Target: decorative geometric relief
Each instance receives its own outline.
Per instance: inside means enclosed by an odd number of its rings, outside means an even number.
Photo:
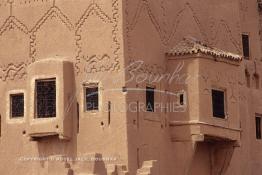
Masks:
[[[32,30],[32,35],[31,37],[32,41],[31,45],[32,47],[31,52],[31,56],[35,59],[48,58],[58,56],[70,58],[74,57],[75,49],[74,40],[75,38],[73,30],[74,29],[68,18],[56,7],[54,6],[39,20],[37,24]]]
[[[128,66],[128,70],[126,71],[140,74],[143,73],[151,75],[160,76],[164,74],[165,74],[165,69],[160,66],[156,64],[147,64],[143,62],[138,61],[138,62],[134,60],[130,60]]]
[[[0,25],[4,24],[3,23],[10,14],[10,6],[8,2],[6,1],[8,0],[0,0]]]
[[[210,87],[209,83],[210,79],[210,73],[208,69],[208,68],[205,67],[204,70],[206,71],[202,73],[204,74],[200,75],[200,76],[203,81],[202,80],[203,84],[203,92],[205,95],[209,95],[211,92],[209,85]]]
[[[168,37],[170,42],[174,42],[180,41],[186,36],[192,36],[202,41],[206,41],[207,38],[205,33],[197,16],[193,9],[189,3],[186,3],[184,7],[181,11],[179,11],[176,17],[173,25],[172,30],[170,37]]]
[[[5,81],[10,80],[14,80],[21,79],[25,77],[27,73],[26,70],[27,64],[23,62],[22,63],[18,63],[18,64],[11,63],[5,66],[1,66],[0,69],[0,80]]]
[[[76,34],[77,40],[76,44],[78,49],[77,54],[76,61],[77,59],[76,67],[78,68],[78,72],[82,70],[87,73],[100,72],[109,71],[113,71],[118,69],[119,63],[115,56],[115,51],[114,44],[118,47],[116,42],[118,42],[116,38],[114,38],[116,34],[115,27],[112,19],[105,14],[97,4],[92,3],[85,12],[77,24]]]
[[[128,34],[129,46],[129,51],[132,55],[131,59],[138,60],[140,59],[145,61],[145,63],[150,63],[151,65],[156,64],[160,65],[163,64],[163,59],[159,59],[163,57],[164,49],[163,42],[159,33],[155,25],[151,20],[151,16],[148,12],[147,6],[144,5],[140,10],[139,14],[140,14],[139,18],[137,17],[136,21],[132,26],[132,28],[129,28]]]
[[[27,27],[22,24],[19,20],[12,16],[8,17],[3,25],[0,29],[0,78],[2,81],[19,79],[23,78],[26,74],[26,68],[27,62],[30,62],[29,57],[29,49],[30,51],[29,42],[29,37],[28,32],[29,34]]]
[[[93,55],[85,58],[84,56],[83,58],[85,62],[84,72],[89,73],[102,72],[106,72],[114,69],[114,64],[111,60],[113,59],[106,54],[102,55]]]
[[[212,28],[214,29],[212,32],[212,38],[210,42],[211,42],[210,44],[221,49],[227,50],[231,51],[235,53],[241,53],[241,50],[240,41],[236,40],[233,35],[233,33],[228,25],[225,20],[221,20]]]
[[[11,62],[20,62],[28,60],[29,56],[29,43],[30,41],[28,33],[28,29],[19,21],[14,17],[9,17],[4,24],[0,29],[0,61],[0,65],[6,65]]]
[[[134,17],[131,21],[130,19],[129,25],[127,30],[130,31],[134,30],[136,27],[137,23],[144,19],[140,19],[140,18],[144,18],[146,15],[149,18],[148,21],[149,22],[152,24],[157,32],[157,34],[159,37],[161,41],[161,43],[165,44],[165,35],[163,34],[162,33],[160,25],[157,19],[154,14],[149,5],[149,1],[147,0],[143,0],[145,1],[140,1],[140,2],[137,7],[135,13]]]
[[[14,15],[20,19],[23,19],[23,23],[30,29],[32,29],[39,19],[53,6],[53,1],[55,0],[14,0],[14,1],[12,4],[12,11]]]

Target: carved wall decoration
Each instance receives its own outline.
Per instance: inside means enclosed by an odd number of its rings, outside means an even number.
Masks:
[[[84,72],[88,73],[105,72],[112,70],[114,70],[115,65],[114,62],[111,62],[112,58],[109,55],[105,54],[101,56],[97,55],[93,55],[89,57],[85,58],[83,58],[87,64],[85,64],[84,71]]]
[[[187,1],[184,6],[183,9],[178,12],[175,18],[172,28],[171,33],[168,38],[168,41],[169,45],[172,41],[172,40],[176,35],[178,31],[178,28],[182,22],[184,22],[186,21],[183,21],[183,17],[190,14],[191,16],[192,23],[195,23],[196,28],[198,29],[199,33],[200,34],[202,38],[198,38],[203,40],[203,42],[208,42],[208,36],[207,38],[206,33],[202,26],[200,21],[197,15],[191,5]],[[194,30],[196,30],[195,28]]]
[[[165,69],[160,66],[156,64],[149,64],[142,62],[137,62],[134,60],[130,60],[128,65],[128,69],[127,71],[136,73],[140,74],[138,73],[143,73],[152,75],[156,76],[160,76],[164,74],[165,74]]]
[[[161,5],[158,6],[159,10],[158,11],[162,12],[162,17],[163,17],[162,21],[157,20],[155,13],[149,5],[151,2],[147,0],[139,0],[136,5],[135,12],[132,7],[132,13],[130,13],[128,8],[125,12],[126,16],[131,17],[131,19],[127,18],[126,34],[129,58],[131,59],[134,57],[131,50],[132,46],[130,39],[132,37],[130,33],[133,31],[137,24],[140,19],[142,11],[145,10],[150,17],[150,21],[154,26],[160,37],[164,46],[171,47],[173,46],[174,38],[181,35],[178,32],[178,28],[183,21],[184,16],[190,15],[192,20],[195,25],[194,30],[197,29],[202,41],[209,44],[214,45],[220,42],[220,36],[217,35],[218,31],[218,27],[222,28],[227,35],[228,43],[232,43],[235,52],[241,53],[240,39],[236,39],[232,34],[232,30],[224,19],[215,19],[211,17],[209,23],[212,24],[203,26],[203,24],[200,19],[190,2],[186,2],[181,10],[175,15],[172,26],[168,26],[167,23],[166,7],[168,3],[165,1],[161,1]],[[237,30],[241,31],[240,30],[240,25],[237,20]],[[129,0],[127,0],[125,6],[128,7],[130,3]],[[167,32],[167,28],[171,28],[170,33]],[[211,35],[207,34],[211,31]]]
[[[28,28],[20,21],[13,16],[9,16],[5,21],[3,25],[1,26],[0,31],[0,36],[5,32],[9,30],[11,30],[15,28],[21,31],[26,34],[30,33],[29,32]]]
[[[114,65],[114,69],[112,70],[119,70],[120,68],[119,56],[120,46],[121,48],[120,43],[118,37],[119,37],[118,34],[118,29],[119,25],[123,25],[121,24],[119,24],[119,1],[117,0],[112,0],[113,22],[113,32],[112,30],[113,37],[113,41],[115,45],[115,48],[113,54],[114,52],[114,60],[115,64]]]
[[[41,3],[47,2],[52,0],[20,0],[20,4],[28,4],[36,2],[43,2]]]
[[[206,69],[205,74],[204,72],[201,76],[200,74],[201,79],[203,79],[204,83],[204,87],[203,92],[205,95],[209,95],[211,92],[212,91],[208,88],[209,86],[209,84],[208,84],[210,80],[210,73],[207,68],[204,68],[205,71]]]
[[[129,22],[127,27],[129,32],[133,30],[136,26],[137,22],[138,22],[142,12],[144,10],[146,11],[152,23],[155,27],[157,32],[158,32],[159,36],[164,44],[166,45],[167,44],[166,42],[165,35],[163,33],[159,23],[154,15],[154,14],[149,6],[149,4],[148,0],[143,0],[142,2],[141,0],[136,9],[135,15],[132,21]]]
[[[78,74],[83,70],[87,73],[101,72],[108,71],[113,71],[118,70],[120,66],[119,63],[119,56],[120,44],[118,40],[118,0],[113,0],[112,4],[113,12],[113,18],[110,17],[95,3],[90,4],[90,5],[77,23],[76,26],[76,33],[75,31],[76,39],[77,53],[75,66]],[[96,22],[101,24],[99,28],[95,26],[91,25],[87,25],[86,22],[92,22],[92,20],[100,20]],[[98,37],[94,40],[90,41],[88,35],[103,35],[103,37]],[[108,53],[103,53],[106,48]],[[114,48],[110,48],[113,42]],[[101,40],[107,40],[110,42],[105,42]],[[95,45],[100,42],[100,46]],[[91,50],[84,49],[82,48],[89,48]],[[102,29],[104,29],[102,34],[101,31]],[[105,45],[105,43],[109,44],[111,45]],[[90,47],[95,47],[91,49]],[[107,26],[111,26],[110,28]]]
[[[25,77],[27,73],[26,70],[27,64],[23,62],[22,63],[18,63],[18,64],[11,63],[6,66],[1,66],[0,69],[0,79],[3,81],[12,80],[21,79]]]
[[[210,40],[210,44],[214,46],[219,46],[220,48],[224,46],[224,45],[231,44],[233,45],[235,52],[237,52],[239,55],[241,52],[241,47],[240,40],[236,40],[233,36],[232,32],[230,28],[225,20],[221,20],[217,23],[216,23],[214,27],[212,25],[213,30],[212,33],[213,33]],[[230,46],[229,46],[226,48],[230,48]],[[224,39],[225,41],[222,40]],[[222,36],[224,37],[221,37]]]
[[[47,21],[53,20],[55,19],[59,21],[64,25],[66,26],[66,27],[69,31],[73,31],[74,27],[71,23],[68,17],[64,15],[58,7],[54,6],[50,8],[44,15],[36,24],[31,31],[31,35],[30,39],[31,39],[30,45],[31,47],[30,51],[30,55],[34,61],[36,61],[35,60],[37,56],[37,47],[36,49],[37,43],[37,39],[36,35],[37,33],[44,24],[48,22]]]
[[[26,63],[22,62],[23,61],[30,62],[28,53],[29,47],[27,44],[29,41],[29,31],[27,27],[20,21],[13,16],[9,16],[6,20],[0,29],[0,40],[1,46],[2,46],[0,50],[3,49],[1,52],[0,57],[1,57],[0,72],[1,73],[0,78],[3,81],[10,80],[19,79],[23,78],[26,74]],[[16,37],[12,40],[5,40],[6,37],[10,37],[10,35],[14,36]],[[5,51],[8,50],[9,52]],[[27,49],[28,46],[28,51]],[[13,63],[8,63],[11,62]]]

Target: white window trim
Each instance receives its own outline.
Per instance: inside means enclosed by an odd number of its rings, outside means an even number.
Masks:
[[[16,90],[11,90],[7,92],[6,97],[6,119],[7,123],[24,123],[25,121],[25,119],[27,115],[27,111],[26,104],[27,104],[26,91],[22,89],[18,89]],[[23,94],[24,96],[24,116],[22,117],[12,118],[11,115],[11,108],[10,103],[11,105],[11,100],[10,96],[16,94]]]
[[[60,118],[60,110],[64,110],[63,109],[59,109],[59,105],[60,101],[59,99],[61,96],[62,95],[60,91],[60,83],[58,75],[54,75],[56,74],[52,75],[42,75],[34,76],[31,80],[31,85],[30,83],[31,88],[29,89],[32,89],[30,93],[30,98],[31,105],[30,103],[31,113],[30,111],[31,118],[30,116],[31,121],[35,123],[42,122],[48,122],[56,120],[59,118]],[[47,79],[55,79],[56,83],[56,115],[55,117],[45,118],[37,118],[36,113],[36,81],[40,80],[44,80]]]
[[[82,105],[80,106],[82,107],[81,111],[82,111],[86,114],[96,115],[96,114],[100,113],[103,108],[102,93],[103,88],[102,87],[101,82],[97,81],[87,81],[89,82],[84,82],[82,85],[82,90],[81,99],[80,97]],[[86,108],[86,88],[88,88],[89,87],[98,87],[98,110],[93,110],[87,111]]]

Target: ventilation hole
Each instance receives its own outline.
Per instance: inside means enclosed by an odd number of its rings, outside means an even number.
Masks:
[[[122,87],[122,92],[127,92],[127,87]]]

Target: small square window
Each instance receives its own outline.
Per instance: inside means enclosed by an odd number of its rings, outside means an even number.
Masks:
[[[98,110],[99,108],[99,101],[98,86],[93,86],[95,87],[91,86],[93,87],[86,87],[85,90],[85,110],[88,111]]]
[[[146,108],[148,112],[154,112],[154,91],[155,89],[150,87],[146,87]]]
[[[261,117],[260,116],[256,116],[255,120],[256,124],[255,122],[256,126],[256,139],[261,139]]]
[[[213,112],[213,116],[215,117],[224,119],[225,117],[225,96],[224,91],[218,90],[212,90],[212,100]]]
[[[10,114],[11,118],[16,118],[23,117],[24,115],[24,94],[20,93],[22,94],[11,94],[10,97],[10,105],[11,109],[10,110]]]
[[[44,79],[40,80],[36,80],[36,108],[37,118],[47,118],[56,117],[56,80],[54,79]]]

